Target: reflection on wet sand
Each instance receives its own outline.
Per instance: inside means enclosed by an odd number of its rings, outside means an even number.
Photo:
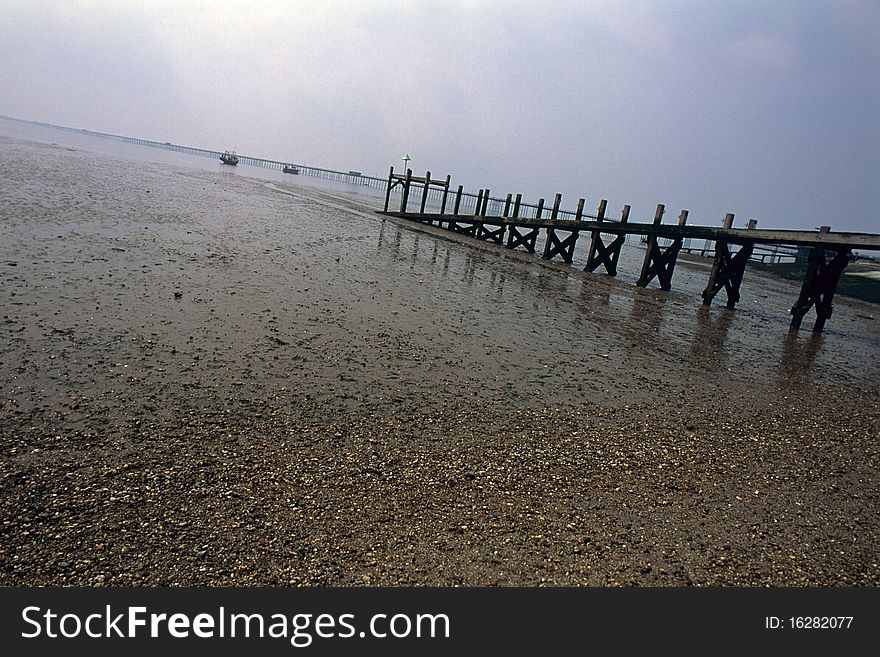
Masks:
[[[419,233],[416,233],[413,240],[413,246],[412,250],[411,263],[415,264],[417,259],[420,235]]]
[[[803,383],[806,376],[812,369],[824,340],[824,334],[811,332],[807,333],[788,332],[782,340],[782,349],[777,369],[777,377],[781,383],[790,385]]]
[[[589,306],[595,304],[601,306],[608,306],[610,302],[611,290],[611,286],[610,282],[597,280],[593,277],[585,277],[582,278],[580,294],[580,299],[583,304]]]
[[[703,305],[699,305],[695,314],[696,328],[690,351],[691,363],[708,369],[720,367],[728,361],[728,355],[725,349],[729,328],[735,316],[735,311],[725,309],[713,309]]]
[[[495,268],[490,269],[490,281],[489,283],[490,287],[500,300],[504,298],[504,293],[505,277],[504,273],[497,272]]]
[[[637,328],[637,333],[654,336],[659,332],[664,320],[667,304],[671,303],[669,295],[661,295],[654,292],[638,288],[633,289],[632,301],[628,321],[629,325]]]

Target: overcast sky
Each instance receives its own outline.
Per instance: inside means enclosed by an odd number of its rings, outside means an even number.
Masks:
[[[670,220],[686,207],[693,223],[717,225],[726,212],[737,213],[736,226],[755,216],[761,227],[811,228],[826,223],[838,230],[880,231],[880,4],[877,0],[655,1],[550,2],[402,1],[89,1],[0,0],[0,114],[21,118],[216,149],[237,148],[239,153],[384,176],[407,152],[417,173],[449,174],[468,189],[490,186],[493,196],[522,191],[531,200],[562,191],[566,208],[585,195],[589,209],[606,197],[613,215],[626,203],[633,204],[633,220],[651,219],[655,203],[665,202]]]

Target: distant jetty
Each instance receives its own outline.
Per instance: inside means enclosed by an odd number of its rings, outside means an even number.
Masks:
[[[546,217],[545,199],[539,199],[533,216],[523,216],[522,194],[508,194],[497,214],[489,214],[489,189],[481,189],[472,212],[462,212],[462,185],[456,190],[451,214],[446,213],[450,195],[450,175],[440,179],[432,178],[430,170],[422,177],[414,177],[411,169],[397,175],[392,166],[389,172],[383,214],[438,226],[504,247],[535,253],[539,233],[546,232],[542,257],[548,261],[558,257],[568,264],[572,263],[578,238],[585,231],[591,236],[585,270],[593,272],[602,267],[608,275],[615,276],[621,248],[628,235],[640,235],[646,238],[645,255],[637,285],[647,287],[655,278],[663,290],[669,291],[676,263],[685,238],[694,238],[714,241],[713,262],[708,283],[702,294],[703,304],[709,307],[720,290],[726,291],[728,309],[734,309],[740,297],[740,288],[747,263],[757,244],[778,245],[806,250],[806,266],[800,295],[791,308],[791,330],[798,331],[806,314],[815,307],[816,315],[813,332],[821,332],[832,313],[832,301],[843,271],[853,257],[853,250],[880,251],[880,235],[868,233],[832,232],[830,226],[823,226],[817,231],[759,230],[754,218],[742,229],[733,228],[734,214],[727,212],[720,227],[688,225],[688,210],[681,210],[676,224],[662,224],[666,206],[658,203],[651,223],[630,222],[630,205],[624,205],[619,221],[606,218],[607,201],[601,199],[595,215],[585,214],[585,198],[580,198],[574,211],[561,210],[562,195],[557,193]],[[397,188],[400,192],[400,210],[390,210],[390,195]],[[439,212],[428,212],[427,202],[432,192],[439,198]],[[410,211],[408,205],[413,195],[419,196],[418,210]]]

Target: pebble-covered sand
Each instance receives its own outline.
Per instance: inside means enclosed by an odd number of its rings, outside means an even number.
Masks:
[[[876,586],[880,580],[880,313],[877,306],[839,297],[825,335],[787,334],[788,311],[798,285],[748,271],[738,311],[701,307],[694,292],[706,281],[706,261],[681,262],[670,294],[579,271],[375,215],[376,201],[277,175],[264,180],[212,163],[165,162],[57,136],[54,144],[23,138],[0,130],[0,585],[591,585]]]

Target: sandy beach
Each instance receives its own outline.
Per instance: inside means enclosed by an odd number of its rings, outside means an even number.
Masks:
[[[788,334],[789,309],[799,285],[750,269],[737,311],[699,305],[709,262],[683,257],[669,293],[632,286],[637,271],[623,271],[619,281],[374,214],[380,203],[352,192],[261,173],[250,176],[207,160],[199,166],[77,142],[61,134],[41,141],[0,126],[0,585],[181,585],[876,586],[880,580],[880,516],[880,306],[838,296],[825,334]],[[643,251],[630,244],[627,258],[636,262]]]

